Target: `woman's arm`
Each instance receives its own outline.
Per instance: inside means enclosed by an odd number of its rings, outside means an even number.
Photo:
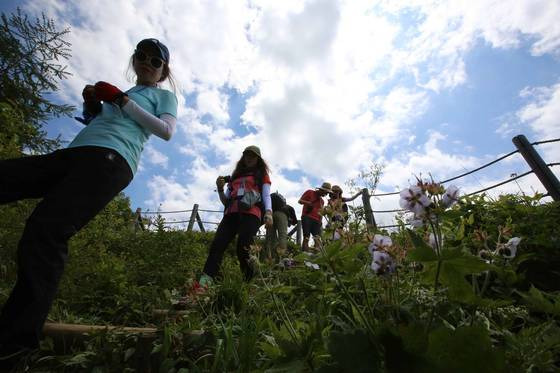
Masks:
[[[153,115],[145,110],[140,106],[126,96],[124,96],[122,100],[122,110],[128,114],[132,119],[151,132],[155,135],[167,141],[171,138],[175,131],[176,125],[176,118],[169,114],[162,114],[160,118]]]
[[[353,196],[349,198],[342,197],[342,201],[344,202],[348,202],[352,201],[358,197],[358,196],[362,194],[362,191],[361,190],[358,192]]]
[[[271,197],[270,194],[271,184],[265,183],[262,188],[262,198],[265,210],[266,211],[272,211]]]
[[[314,202],[306,200],[302,198],[301,197],[298,201],[298,203],[304,205],[308,206],[312,206]]]
[[[229,188],[225,193],[224,190],[225,181],[224,177],[221,176],[216,179],[216,185],[220,200],[224,206],[228,206],[227,205],[229,198]]]

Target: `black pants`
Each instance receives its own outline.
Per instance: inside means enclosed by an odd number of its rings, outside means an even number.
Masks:
[[[321,235],[322,231],[322,222],[314,219],[306,215],[301,217],[303,236],[305,238],[309,238],[310,235],[317,236]]]
[[[42,329],[58,287],[68,255],[67,241],[87,223],[123,189],[129,184],[133,176],[127,162],[115,151],[99,147],[81,147],[61,150],[45,155],[27,157],[0,161],[0,204],[28,198],[42,198],[28,219],[18,246],[17,256],[18,270],[17,282],[4,306],[0,315],[0,344],[15,344],[32,348],[37,347],[42,333]]]
[[[236,250],[241,270],[246,281],[251,280],[254,274],[253,268],[249,262],[249,249],[252,244],[261,224],[260,219],[251,214],[230,213],[224,216],[218,227],[213,241],[210,248],[209,254],[204,267],[204,273],[214,278],[218,273],[223,257],[224,252],[231,241],[238,235]]]

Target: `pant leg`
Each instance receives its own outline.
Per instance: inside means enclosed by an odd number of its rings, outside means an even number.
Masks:
[[[90,220],[123,189],[128,185],[132,178],[132,172],[124,159],[112,150],[96,147],[67,149],[63,154],[67,161],[67,170],[65,176],[52,186],[38,204],[27,221],[17,251],[18,276],[16,284],[4,306],[0,315],[0,343],[13,343],[33,348],[37,347],[44,323],[55,295],[67,258],[67,241]]]
[[[264,248],[261,253],[260,258],[262,260],[269,258],[271,256],[276,244],[276,234],[275,227],[273,226],[271,227],[266,227],[266,232],[265,243]]]
[[[273,213],[274,225],[277,232],[278,242],[278,246],[280,250],[286,252],[287,248],[287,240],[288,222],[288,218],[286,214],[280,211],[278,211]]]
[[[254,242],[254,238],[260,227],[261,223],[259,218],[251,214],[240,214],[240,221],[238,229],[237,254],[242,272],[246,281],[250,281],[254,275],[254,269],[250,262],[250,255],[249,253],[250,247]]]
[[[70,168],[70,161],[67,151],[63,150],[59,150],[45,155],[29,156],[14,159],[0,160],[0,204],[2,204],[28,198],[41,198],[52,189],[53,186],[63,179]]]
[[[235,237],[238,231],[239,219],[239,214],[233,213],[224,216],[217,229],[209,251],[208,257],[204,266],[203,272],[209,276],[214,277],[218,274],[221,263],[223,259],[223,255],[228,245]]]

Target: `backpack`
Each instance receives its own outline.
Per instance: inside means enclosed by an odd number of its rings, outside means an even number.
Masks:
[[[286,207],[286,200],[280,193],[276,192],[270,194],[271,199],[272,209],[274,211],[279,211]]]

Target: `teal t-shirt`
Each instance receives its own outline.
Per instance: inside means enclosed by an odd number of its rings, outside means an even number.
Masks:
[[[98,146],[112,149],[118,152],[126,160],[134,174],[137,170],[139,159],[145,143],[152,133],[137,123],[116,105],[108,103],[103,103],[102,110],[86,127],[81,130],[68,147],[93,146]],[[129,98],[148,112],[158,117],[163,114],[168,114],[177,117],[177,97],[171,92],[160,88],[145,86],[134,86],[126,92]]]

